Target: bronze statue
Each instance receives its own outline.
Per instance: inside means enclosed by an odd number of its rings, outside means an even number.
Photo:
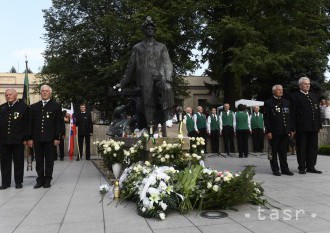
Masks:
[[[133,81],[136,88],[141,90],[141,94],[137,99],[136,113],[139,128],[145,128],[151,125],[163,124],[163,123],[172,118],[170,113],[174,104],[174,97],[171,85],[173,69],[173,66],[169,56],[168,51],[165,45],[159,42],[154,39],[156,28],[154,23],[151,19],[151,17],[147,17],[146,21],[142,24],[142,29],[145,35],[145,39],[141,42],[135,45],[134,45],[131,57],[130,57],[123,79],[114,87],[119,89],[123,88]]]

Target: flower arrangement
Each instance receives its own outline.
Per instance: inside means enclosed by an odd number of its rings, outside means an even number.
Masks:
[[[108,140],[104,140],[100,142],[98,141],[94,142],[95,145],[97,145],[97,150],[101,155],[105,164],[109,167],[114,163],[123,163],[125,157],[124,142],[120,141],[116,141],[112,139]]]
[[[101,185],[99,188],[99,191],[101,195],[101,200],[99,202],[101,203],[103,200],[105,195],[109,192],[110,188],[107,184],[103,184],[105,185]]]
[[[143,142],[144,141],[140,140],[139,141],[127,150],[124,151],[124,163],[127,163],[125,164],[130,165],[137,162],[141,160],[141,154],[142,156],[144,145],[143,147]]]
[[[153,217],[163,220],[170,209],[178,210],[182,213],[186,213],[197,207],[199,210],[213,208],[222,208],[220,209],[232,208],[236,205],[248,202],[265,205],[267,201],[262,199],[263,191],[261,184],[253,181],[253,177],[255,173],[252,167],[248,167],[240,173],[236,172],[211,170],[198,165],[192,165],[181,171],[177,170],[173,167],[165,166],[160,167],[152,165],[147,161],[143,164],[138,162],[125,170],[121,178],[122,194],[121,199],[134,201],[137,203],[138,213],[144,217]]]

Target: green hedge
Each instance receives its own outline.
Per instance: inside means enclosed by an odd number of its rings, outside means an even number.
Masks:
[[[323,145],[321,146],[320,147],[318,152],[319,154],[330,155],[330,145]]]

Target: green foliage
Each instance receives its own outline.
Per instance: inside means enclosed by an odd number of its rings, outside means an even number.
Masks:
[[[201,1],[197,8],[205,27],[202,28],[200,48],[204,50],[203,60],[210,63],[207,73],[212,79],[219,81],[223,88],[225,101],[232,102],[242,97],[264,99],[271,95],[271,86],[278,83],[288,87],[293,81],[297,87],[296,79],[298,75],[303,73],[309,76],[316,84],[324,82],[324,73],[326,69],[330,50],[329,37],[329,10],[330,2],[318,0],[294,1],[228,1],[223,0],[219,1]]]
[[[193,165],[189,167],[186,167],[182,172],[181,170],[178,174],[177,182],[175,188],[178,191],[182,194],[184,198],[181,202],[179,206],[180,212],[182,213],[186,213],[192,211],[194,206],[191,202],[190,198],[192,194],[192,192],[196,189],[197,181],[203,169],[203,167],[199,165]]]
[[[318,152],[319,154],[330,155],[330,145],[323,145],[321,146],[320,147]]]
[[[9,72],[12,73],[17,73],[16,68],[13,66],[12,66]]]

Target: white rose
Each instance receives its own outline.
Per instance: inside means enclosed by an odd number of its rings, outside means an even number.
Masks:
[[[163,202],[158,203],[160,204],[161,208],[165,211],[167,208],[167,204],[166,204]]]
[[[216,192],[218,191],[219,187],[218,185],[214,185],[212,189]]]
[[[143,163],[147,166],[150,166],[151,165],[149,161],[145,161],[145,163]]]
[[[150,150],[149,150],[151,153],[154,152],[155,148],[150,148]]]
[[[200,144],[200,142],[198,142],[195,144],[199,146]]]
[[[221,179],[222,178],[218,177],[215,179],[215,182],[219,182]]]
[[[121,148],[119,147],[121,146],[117,145],[113,148],[117,151]]]
[[[212,188],[212,185],[209,181],[207,184],[207,188],[210,189]]]
[[[160,160],[161,162],[165,162],[165,158],[163,156]]]
[[[202,140],[201,145],[205,145],[205,142],[203,141]]]
[[[116,157],[118,155],[115,153],[114,152],[113,157]]]
[[[165,217],[165,213],[160,213],[159,216],[161,220],[164,220],[166,216]]]
[[[143,212],[147,211],[146,210],[146,208],[144,207],[140,210]]]
[[[200,156],[197,156],[196,159],[199,160],[203,157]]]
[[[195,157],[195,159],[198,155],[194,153],[193,152],[192,157]]]
[[[192,148],[196,148],[197,147],[195,143],[194,145],[193,143]]]
[[[205,153],[204,150],[201,150],[201,154],[204,154]]]
[[[165,157],[165,159],[169,159],[170,157],[170,155],[166,154]]]

